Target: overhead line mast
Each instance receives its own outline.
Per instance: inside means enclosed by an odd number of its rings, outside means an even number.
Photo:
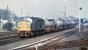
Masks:
[[[66,18],[67,13],[66,15],[66,6],[65,4],[65,10],[64,15]]]
[[[22,7],[21,9],[21,18],[22,16]]]

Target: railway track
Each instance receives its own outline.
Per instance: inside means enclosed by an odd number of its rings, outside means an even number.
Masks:
[[[0,32],[0,46],[4,45],[15,42],[20,41],[25,39],[29,39],[27,38],[22,39],[19,37],[18,36],[16,33],[17,32]]]
[[[78,31],[78,30],[73,30],[73,31],[64,31],[65,33],[62,34],[48,39],[46,39],[42,41],[39,41],[28,45],[21,46],[10,50],[53,50],[52,46],[54,47],[56,47],[56,44],[55,41],[60,42],[61,39],[63,39],[65,37],[65,38],[70,36],[76,33],[76,31]],[[74,42],[75,44],[73,46],[76,45],[75,41],[73,41],[73,42],[72,41],[68,43],[71,43],[71,44],[68,44],[71,45]],[[85,29],[87,31],[87,29]],[[79,46],[79,44],[77,44]],[[80,41],[80,40],[77,40]],[[49,45],[52,44],[52,45]],[[65,46],[65,47],[67,47]],[[84,41],[85,42],[85,41]],[[71,42],[72,42],[72,43]],[[54,46],[53,46],[54,45]],[[58,47],[59,48],[59,47]],[[52,48],[52,49],[51,48]]]
[[[24,39],[20,39],[15,32],[13,33],[10,32],[2,34],[3,36],[0,37],[0,46],[11,43],[23,40]],[[71,35],[76,32],[71,32],[67,34],[65,33],[66,34],[62,34],[66,37]],[[64,32],[68,32],[66,31],[64,30]],[[69,30],[71,30],[70,28]],[[58,33],[57,31],[56,33]],[[76,31],[77,31],[77,30],[76,29]],[[8,36],[7,37],[7,35],[8,35]],[[4,40],[3,41],[3,39],[4,39]]]
[[[88,40],[80,39],[78,39],[76,40],[64,42],[58,43],[60,42],[49,44],[45,44],[47,45],[40,46],[38,50],[57,50],[65,48],[78,47],[80,49],[81,46],[87,47],[88,45]],[[32,48],[32,49],[36,50],[33,48]]]
[[[0,37],[0,46],[3,45],[7,44],[18,41],[19,40],[21,39],[16,35],[18,34],[11,34],[13,35],[5,36]]]
[[[17,34],[15,33],[17,32],[13,32],[7,31],[9,32],[0,32],[0,46],[14,42],[20,40]]]
[[[8,34],[10,35],[6,34],[8,35],[4,34],[6,35],[0,37],[0,46],[4,45],[15,42],[23,40],[22,38],[21,40],[20,36],[19,38],[17,34]],[[26,39],[28,38],[23,38]],[[69,35],[70,35],[70,34],[69,33]]]
[[[31,50],[29,49],[33,48],[37,46],[41,46],[47,44],[45,43],[49,43],[55,41],[55,40],[63,38],[63,35],[67,36],[66,37],[71,35],[77,31],[75,30],[76,28],[72,29],[69,29],[69,31],[65,30],[64,33],[63,33],[60,35],[58,35],[54,37],[47,39],[42,40],[31,44],[22,46],[12,49],[10,50],[24,50],[28,49]],[[58,31],[57,33],[59,33]]]

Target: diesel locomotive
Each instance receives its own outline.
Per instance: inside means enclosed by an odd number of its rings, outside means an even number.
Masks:
[[[44,26],[45,24],[43,19],[35,17],[28,17],[30,18],[25,18],[25,19],[18,22],[17,25],[16,29],[19,36],[22,37],[28,37],[36,35],[38,35],[44,32]]]

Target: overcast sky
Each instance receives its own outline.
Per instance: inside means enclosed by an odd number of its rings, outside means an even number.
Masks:
[[[1,9],[6,8],[7,4],[8,5],[9,9],[13,11],[19,16],[21,16],[21,7],[22,9],[22,16],[26,16],[26,15],[28,11],[29,16],[38,16],[47,17],[51,18],[51,17],[55,18],[56,17],[63,16],[63,13],[65,9],[65,4],[66,6],[66,10],[67,16],[71,16],[69,15],[74,16],[78,17],[76,16],[78,16],[79,8],[79,0],[0,0],[0,7]],[[88,14],[88,0],[80,0],[80,4],[83,9],[81,15],[82,13],[82,17],[87,17],[88,16],[87,12]]]

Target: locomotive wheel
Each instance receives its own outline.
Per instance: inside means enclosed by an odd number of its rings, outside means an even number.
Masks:
[[[39,35],[42,35],[42,33],[43,32],[39,31]]]
[[[25,35],[21,32],[22,33],[18,33],[18,36],[21,38],[25,37],[22,35]]]
[[[42,34],[45,34],[44,31],[41,31]]]
[[[24,38],[28,37],[28,33],[26,32],[22,32],[18,33],[18,35],[20,38]]]
[[[22,38],[23,37],[23,33],[20,33],[20,37]]]
[[[32,32],[30,32],[32,37],[33,35],[34,37],[34,33]]]
[[[31,32],[25,32],[24,35],[25,33],[25,37],[31,37],[35,35]]]
[[[39,32],[41,36],[43,34],[41,30],[40,32]]]
[[[37,36],[40,35],[40,31],[36,31],[36,34]]]
[[[34,36],[33,32],[28,32],[27,35],[28,33],[28,37],[30,37]]]
[[[36,32],[33,31],[32,34],[32,36],[36,36]]]
[[[27,37],[28,37],[28,36],[27,32],[24,32],[24,36]]]

